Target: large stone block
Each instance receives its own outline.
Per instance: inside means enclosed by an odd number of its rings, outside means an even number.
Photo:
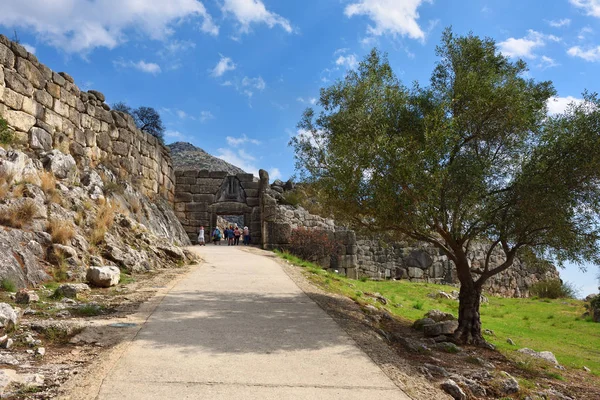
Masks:
[[[34,99],[44,106],[45,107],[51,108],[53,104],[53,98],[47,91],[43,90],[36,90],[34,94]]]
[[[253,197],[248,197],[246,200],[247,205],[250,207],[255,207],[259,206],[260,202],[259,203],[259,198]]]
[[[177,185],[192,185],[196,184],[196,178],[194,177],[190,177],[181,176],[177,177]]]
[[[44,115],[43,121],[49,125],[56,129],[56,131],[61,132],[63,131],[63,118],[61,117],[53,111],[46,109]]]
[[[4,70],[6,86],[10,88],[16,92],[29,97],[33,95],[34,89],[32,84],[17,73],[13,71],[8,70]]]
[[[31,62],[23,58],[18,57],[16,61],[16,69],[18,73],[26,79],[37,89],[42,89],[45,87],[46,81],[45,77],[42,74]]]
[[[193,194],[193,198],[194,202],[200,202],[209,203],[213,203],[215,199],[215,196],[210,194]]]
[[[33,116],[21,111],[6,110],[3,116],[7,123],[15,129],[24,132],[28,132],[34,126],[36,122],[36,118]]]
[[[4,87],[4,88],[0,87],[0,90],[3,94],[2,99],[5,105],[13,109],[18,111],[22,109],[23,101],[26,97],[21,94],[16,92],[9,88]]]
[[[61,87],[51,82],[47,82],[46,86],[46,90],[52,97],[56,99],[60,99],[61,95]]]
[[[228,176],[228,173],[223,171],[210,171],[209,176],[211,178],[220,178],[222,179]]]
[[[188,212],[205,212],[209,209],[207,203],[197,203],[193,202],[195,203],[187,203],[185,206],[185,210]]]
[[[62,76],[55,72],[54,72],[52,76],[52,78],[53,82],[61,87],[64,87],[66,83],[66,81]]]
[[[29,132],[29,144],[31,149],[49,151],[52,147],[52,137],[50,133],[43,129],[36,127],[32,127]]]
[[[247,197],[258,197],[258,194],[259,196],[258,190],[254,189],[246,189],[244,190]]]
[[[78,98],[64,88],[61,88],[61,101],[62,101],[67,104],[71,107],[76,107]]]
[[[103,150],[105,151],[109,151],[110,147],[111,141],[109,134],[105,132],[104,132],[97,134],[96,141],[97,145]],[[94,132],[90,130],[89,130],[85,130],[87,131]]]
[[[55,98],[54,102],[53,109],[55,112],[63,117],[68,118],[69,116],[69,106],[61,101]]]
[[[210,171],[203,169],[205,170],[199,170],[197,174],[197,177],[202,178],[209,178],[210,174]]]
[[[252,182],[254,178],[254,174],[240,173],[235,176],[238,178],[240,182]]]
[[[42,119],[44,115],[44,111],[45,111],[44,107],[32,98],[24,97],[22,107],[22,111],[34,116],[38,119]]]
[[[175,201],[176,203],[181,202],[185,203],[188,202],[192,202],[193,200],[193,196],[191,193],[183,192],[177,192],[176,190],[175,195]]]
[[[0,43],[0,64],[2,64],[9,69],[13,69],[15,62],[15,56],[11,49],[3,44]]]
[[[254,189],[258,190],[260,185],[260,182],[248,181],[244,182],[243,180],[241,183],[242,188],[246,190],[249,189]]]
[[[286,244],[290,243],[291,238],[292,226],[288,223],[281,223],[265,222],[266,239],[269,244]]]
[[[432,258],[427,251],[423,250],[414,250],[409,253],[409,255],[405,258],[404,262],[407,266],[412,267],[418,268],[425,269],[429,268],[433,262]]]

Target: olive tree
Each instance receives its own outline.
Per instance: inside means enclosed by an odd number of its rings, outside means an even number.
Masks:
[[[112,105],[113,110],[126,113],[132,116],[138,128],[143,131],[154,136],[162,142],[164,142],[164,134],[165,128],[159,113],[152,107],[141,106],[135,109],[133,109],[124,102],[117,102]]]
[[[338,218],[357,228],[389,232],[401,237],[434,244],[453,262],[460,282],[459,307],[459,325],[454,338],[459,343],[484,345],[479,312],[482,287],[489,278],[510,268],[517,256],[560,264],[565,261],[598,263],[598,213],[600,209],[600,122],[599,101],[595,95],[584,94],[584,103],[571,105],[562,115],[548,116],[547,101],[556,94],[551,82],[537,82],[527,77],[527,65],[521,60],[514,62],[501,54],[493,40],[472,35],[458,37],[447,29],[436,51],[439,58],[427,87],[416,84],[408,88],[397,79],[385,57],[375,50],[341,81],[321,90],[319,114],[308,108],[299,124],[299,133],[292,141],[301,178],[318,188],[329,210]],[[471,267],[468,254],[476,242],[489,244],[484,262]],[[501,262],[491,262],[501,254]]]

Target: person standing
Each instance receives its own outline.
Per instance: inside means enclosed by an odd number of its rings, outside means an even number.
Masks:
[[[234,245],[239,245],[239,238],[240,240],[241,233],[240,229],[236,226],[234,229]]]
[[[205,245],[205,236],[204,227],[202,226],[200,226],[198,233],[198,245],[203,246]]]
[[[243,241],[244,245],[249,245],[250,243],[250,235],[249,228],[246,226],[244,226],[243,231]]]
[[[218,227],[216,227],[212,235],[214,244],[217,245],[217,242],[220,246],[221,234],[221,233]]]

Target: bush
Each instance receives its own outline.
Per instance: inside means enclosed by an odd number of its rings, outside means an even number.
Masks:
[[[0,286],[4,291],[11,292],[16,292],[17,290],[15,283],[11,280],[7,278],[5,278],[0,281]]]
[[[15,134],[13,130],[8,127],[8,125],[7,121],[2,118],[0,118],[0,144],[4,145],[8,145],[12,144],[15,140]]]
[[[297,191],[289,191],[284,193],[281,201],[281,204],[288,205],[295,207],[296,207],[300,204],[302,199],[300,193]]]
[[[31,223],[37,211],[37,208],[35,204],[32,200],[27,200],[23,202],[4,209],[0,211],[0,225],[3,225],[19,229]]]
[[[51,235],[53,243],[58,243],[66,246],[75,235],[75,231],[73,227],[70,223],[53,219],[48,222],[47,228],[47,232]]]
[[[578,291],[570,282],[563,282],[559,279],[549,279],[551,280],[540,281],[531,286],[530,291],[531,295],[544,299],[573,298],[577,298]]]
[[[296,229],[292,230],[290,246],[289,251],[302,259],[324,264],[328,267],[332,258],[337,258],[341,253],[341,246],[329,237],[326,231],[301,227]]]

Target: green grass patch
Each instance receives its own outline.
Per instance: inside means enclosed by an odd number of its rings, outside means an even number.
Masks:
[[[120,280],[119,283],[125,285],[132,283],[133,283],[136,281],[134,277],[128,274],[122,272],[120,276]]]
[[[17,288],[14,282],[11,280],[7,278],[5,278],[0,281],[0,286],[2,289],[3,290],[7,292],[16,292]]]
[[[561,365],[581,370],[584,365],[591,369],[593,374],[600,376],[600,324],[592,322],[591,318],[581,317],[586,311],[583,301],[574,299],[546,299],[534,298],[524,299],[495,297],[486,294],[490,302],[482,304],[480,310],[483,329],[491,329],[496,335],[486,337],[498,350],[512,359],[519,359],[516,350],[526,347],[538,351],[552,351]],[[388,312],[410,323],[423,317],[426,312],[432,309],[436,309],[458,315],[458,300],[434,298],[427,295],[443,291],[448,293],[457,289],[456,287],[424,283],[413,283],[406,281],[391,281],[353,280],[330,273],[311,263],[306,262],[286,253],[276,252],[278,256],[305,268],[307,277],[314,283],[328,291],[346,296],[361,304],[376,304],[363,293],[379,293],[390,301],[385,308]],[[522,366],[525,370],[532,366],[537,369],[542,366],[529,361],[522,361]],[[515,342],[516,347],[506,343],[509,337]],[[390,304],[404,303],[405,307],[395,307]],[[556,374],[552,379],[559,379],[560,375]]]

